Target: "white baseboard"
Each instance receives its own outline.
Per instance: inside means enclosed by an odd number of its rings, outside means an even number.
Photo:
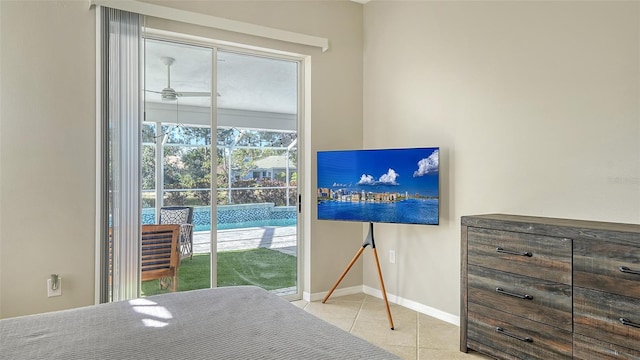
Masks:
[[[405,307],[418,312],[460,327],[460,319],[459,317],[425,305],[387,293],[387,298],[389,302]],[[381,290],[373,288],[367,286],[363,286],[362,289],[365,294],[382,299],[383,298]]]
[[[345,288],[335,289],[331,296],[336,297],[349,295],[363,293],[363,286],[356,286]],[[326,296],[327,292],[319,293],[314,293],[312,294],[308,292],[303,292],[303,300],[310,301],[315,301],[322,300]]]

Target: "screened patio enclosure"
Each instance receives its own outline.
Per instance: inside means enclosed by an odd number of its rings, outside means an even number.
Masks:
[[[211,139],[216,137],[216,204],[224,210],[226,205],[271,204],[284,214],[258,220],[254,215],[254,221],[267,220],[295,220],[297,201],[297,142],[296,133],[219,127],[213,137],[209,127],[144,122],[142,132],[142,195],[143,223],[156,223],[158,210],[163,206],[190,206],[201,208],[211,206],[211,168],[212,164]],[[194,223],[196,231],[211,230],[209,211],[196,209]],[[252,219],[223,217],[217,217],[218,228],[239,226]]]
[[[141,183],[142,224],[158,223],[161,208],[171,206],[193,207],[193,259],[183,258],[179,268],[178,291],[207,287],[253,284],[284,294],[298,294],[297,218],[298,190],[298,163],[297,140],[299,63],[290,59],[281,59],[259,54],[227,51],[213,47],[196,46],[148,38],[145,42],[145,114],[142,128]],[[142,284],[142,295],[156,294],[156,287]],[[196,280],[181,279],[182,275]]]

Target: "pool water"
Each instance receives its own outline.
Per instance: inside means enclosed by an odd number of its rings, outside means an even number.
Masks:
[[[224,205],[218,206],[217,217],[217,229],[220,230],[252,227],[275,226],[295,226],[297,222],[297,212],[295,206],[281,206],[277,207],[270,203],[260,203],[258,204]],[[194,231],[211,231],[211,208],[207,206],[194,207],[193,217]],[[144,208],[142,211],[142,224],[155,224],[155,208]]]

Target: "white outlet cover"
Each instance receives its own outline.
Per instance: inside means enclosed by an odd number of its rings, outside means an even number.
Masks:
[[[48,297],[62,296],[61,295],[62,279],[60,278],[58,278],[58,286],[56,290],[53,290],[51,285],[52,283],[51,279],[47,279],[47,293]]]

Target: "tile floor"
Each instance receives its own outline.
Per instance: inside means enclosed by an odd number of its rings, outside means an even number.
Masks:
[[[444,360],[467,359],[491,359],[480,354],[471,351],[466,354],[459,351],[459,327],[394,304],[390,304],[395,330],[390,330],[384,303],[381,299],[363,294],[356,294],[339,297],[332,297],[324,304],[319,301],[309,302],[301,300],[292,303],[314,315],[407,360],[443,359]]]

